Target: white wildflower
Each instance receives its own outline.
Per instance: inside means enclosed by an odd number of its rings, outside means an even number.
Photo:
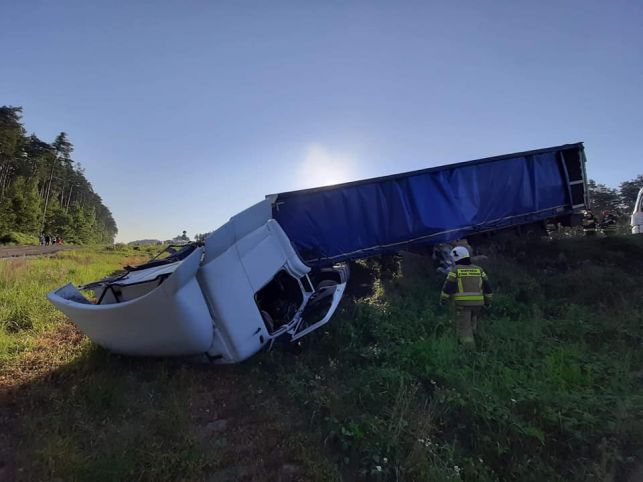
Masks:
[[[376,465],[375,468],[378,472],[381,472],[382,471],[382,467],[380,465]]]

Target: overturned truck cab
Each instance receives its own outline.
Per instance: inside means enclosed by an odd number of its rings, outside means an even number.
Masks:
[[[248,358],[281,337],[294,341],[326,324],[336,310],[344,292],[349,273],[346,263],[313,270],[302,261],[278,222],[273,219],[270,198],[236,215],[207,237],[202,245],[190,243],[164,259],[157,259],[138,267],[127,267],[125,273],[77,288],[68,284],[48,294],[48,299],[96,343],[113,352],[137,356],[186,356],[203,355],[215,363],[236,363]],[[95,301],[90,301],[81,291],[93,291]]]

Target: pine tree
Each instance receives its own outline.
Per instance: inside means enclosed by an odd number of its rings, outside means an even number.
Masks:
[[[591,207],[596,212],[595,214],[605,210],[609,210],[617,212],[621,212],[621,205],[619,193],[616,189],[610,188],[603,184],[596,183],[594,180],[588,180],[588,191]]]
[[[40,205],[41,201],[38,195],[36,184],[22,177],[18,177],[12,184],[6,193],[3,199],[0,211],[9,221],[10,226],[4,226],[5,230],[17,231],[22,233],[35,235],[39,234],[40,229],[41,211]]]
[[[60,236],[73,242],[84,243],[98,242],[112,243],[117,232],[116,224],[110,211],[88,181],[80,164],[72,160],[73,146],[66,132],[61,132],[52,143],[44,142],[34,134],[27,136],[21,120],[22,108],[5,106],[0,108],[0,235],[12,231],[37,234],[43,229],[49,234]]]
[[[4,197],[10,181],[16,170],[17,160],[17,155],[24,136],[24,129],[21,123],[21,119],[22,107],[2,106],[0,109],[0,200]]]

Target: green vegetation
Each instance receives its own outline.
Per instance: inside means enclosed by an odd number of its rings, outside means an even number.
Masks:
[[[628,234],[631,232],[630,219],[639,190],[643,187],[643,175],[639,175],[632,179],[621,183],[618,189],[611,188],[603,184],[598,183],[593,180],[588,180],[587,189],[591,207],[595,215],[599,216],[604,211],[612,211],[617,215],[619,220],[617,231],[623,234]]]
[[[2,106],[0,110],[0,238],[10,237],[15,240],[17,233],[36,237],[43,233],[61,237],[67,242],[77,244],[112,243],[117,232],[116,224],[110,212],[85,176],[82,167],[71,158],[73,147],[65,132],[61,132],[51,144],[40,140],[35,134],[27,135],[21,121],[21,107]]]
[[[104,276],[122,267],[124,263],[145,261],[146,256],[129,250],[109,247],[60,252],[56,256],[27,259],[23,258],[0,260],[0,362],[9,358],[32,343],[38,335],[59,325],[65,317],[51,305],[46,298],[47,292],[61,284],[63,280],[79,284],[87,283]]]
[[[275,384],[305,407],[326,441],[334,447],[343,470],[355,476],[425,480],[610,480],[632,469],[643,439],[643,390],[641,384],[643,325],[641,277],[643,266],[643,237],[578,239],[518,247],[511,258],[497,255],[481,262],[496,285],[496,304],[483,320],[478,351],[471,353],[459,348],[447,312],[436,306],[442,278],[435,274],[427,258],[407,254],[401,261],[399,273],[384,282],[376,272],[374,293],[345,306],[341,319],[335,319],[326,332],[310,336],[307,349],[296,357],[275,351],[264,361],[277,376]]]
[[[0,480],[7,480],[201,480],[207,475],[214,480],[329,480],[336,469],[317,451],[317,442],[298,421],[306,419],[291,407],[283,406],[275,393],[267,393],[252,381],[251,365],[216,367],[177,360],[129,359],[109,354],[78,333],[45,298],[45,293],[67,281],[82,284],[104,276],[128,264],[138,264],[158,251],[158,246],[129,248],[121,246],[60,252],[51,257],[0,260],[0,412]]]
[[[0,236],[0,244],[11,245],[39,245],[39,240],[37,236],[31,235],[15,232],[8,232]]]
[[[495,305],[483,318],[477,352],[468,352],[459,348],[447,310],[437,305],[441,280],[426,257],[405,253],[395,273],[382,272],[378,262],[360,262],[353,267],[352,287],[338,315],[325,329],[310,335],[299,352],[272,350],[237,366],[208,366],[177,360],[140,360],[110,355],[78,334],[44,299],[44,293],[64,280],[88,282],[148,253],[125,247],[57,253],[53,258],[0,261],[0,318],[3,322],[0,349],[0,389],[9,394],[7,405],[21,423],[0,427],[3,432],[12,434],[16,472],[21,479],[104,480],[309,480],[620,480],[638,467],[643,446],[643,327],[642,300],[643,237],[571,239],[514,246],[509,253],[494,254],[491,246],[483,250],[489,257],[480,261],[495,284]]]

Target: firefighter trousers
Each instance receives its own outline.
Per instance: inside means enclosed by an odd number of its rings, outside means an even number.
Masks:
[[[475,347],[474,333],[476,332],[478,325],[478,321],[482,307],[480,306],[455,306],[455,319],[456,331],[460,342],[471,347]]]

